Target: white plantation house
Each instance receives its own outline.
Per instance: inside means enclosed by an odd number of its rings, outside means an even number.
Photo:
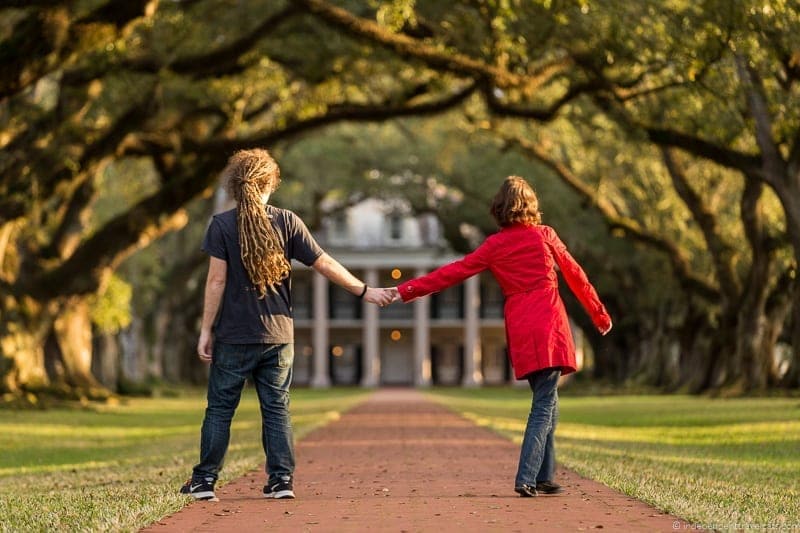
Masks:
[[[294,384],[321,387],[333,385],[358,385],[369,387],[384,385],[498,385],[514,381],[506,354],[502,293],[489,272],[468,279],[465,283],[408,304],[396,303],[384,308],[365,303],[310,269],[296,263],[293,273],[292,289],[295,324]],[[324,220],[322,230],[314,234],[325,250],[370,286],[394,286],[400,282],[426,273],[457,258],[443,240],[438,222],[433,215],[413,216],[403,204],[369,199]],[[576,343],[582,344],[576,330]]]

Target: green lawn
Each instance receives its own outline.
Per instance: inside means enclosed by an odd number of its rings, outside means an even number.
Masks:
[[[559,462],[579,473],[686,519],[692,524],[713,525],[725,530],[732,525],[800,527],[800,398],[715,399],[684,396],[635,396],[571,397],[562,393],[556,443]],[[430,396],[479,424],[487,426],[520,444],[531,402],[528,389],[433,390]]]
[[[199,453],[199,432],[205,405],[204,392],[197,390],[176,398],[130,399],[117,406],[101,406],[88,409],[14,410],[0,410],[0,531],[133,531],[179,509],[187,503],[187,497],[178,494],[179,487],[190,475]],[[220,480],[221,484],[263,464],[257,399],[252,388],[247,388],[233,423],[231,445]],[[329,422],[364,397],[365,391],[339,388],[321,391],[298,389],[293,391],[291,409],[296,439],[314,427]]]

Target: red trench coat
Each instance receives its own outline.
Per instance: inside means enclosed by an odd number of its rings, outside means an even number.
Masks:
[[[598,330],[603,331],[611,325],[611,319],[583,270],[569,253],[555,231],[549,226],[514,224],[489,237],[474,251],[462,259],[441,267],[426,275],[400,284],[398,288],[404,302],[447,288],[487,269],[491,271],[500,286],[505,297],[504,311],[508,351],[516,379],[522,379],[529,373],[547,368],[560,367],[564,375],[576,371],[575,348],[565,308],[558,292],[558,283],[555,268],[556,263],[568,285],[590,316]]]

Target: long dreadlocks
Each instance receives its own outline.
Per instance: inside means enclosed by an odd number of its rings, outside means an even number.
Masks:
[[[259,292],[259,299],[266,295],[267,287],[271,288],[289,275],[291,266],[285,257],[281,242],[262,201],[262,196],[275,191],[280,183],[280,170],[277,163],[265,149],[251,149],[236,152],[229,160],[221,175],[225,188],[237,203],[237,220],[241,251],[241,258],[250,279]]]

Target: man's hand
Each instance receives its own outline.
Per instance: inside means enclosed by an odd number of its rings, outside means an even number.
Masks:
[[[211,363],[213,356],[213,335],[210,330],[202,330],[198,341],[197,350],[198,355],[201,361],[205,363]]]
[[[390,291],[392,295],[392,303],[397,302],[401,302],[402,300],[398,287],[393,287],[385,289],[389,291]]]
[[[392,289],[368,287],[363,298],[366,301],[383,307],[391,303],[393,299]]]

